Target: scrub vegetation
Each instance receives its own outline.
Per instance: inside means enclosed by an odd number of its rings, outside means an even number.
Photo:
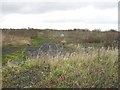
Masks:
[[[114,30],[104,31],[96,30],[90,31],[86,29],[62,30],[61,31],[48,29],[44,30],[34,29],[27,30],[29,29],[18,29],[20,30],[14,29],[5,29],[1,31],[3,36],[2,41],[3,45],[2,50],[3,53],[2,58],[2,87],[5,88],[13,88],[17,87],[24,88],[118,88],[118,54],[119,37],[118,36],[119,32]],[[35,56],[37,57],[29,58],[27,55],[26,48],[32,47],[32,48],[43,45],[43,46],[49,44],[50,43],[54,43],[63,47],[63,51],[59,53],[56,53],[54,57],[49,54],[42,53],[42,57]]]

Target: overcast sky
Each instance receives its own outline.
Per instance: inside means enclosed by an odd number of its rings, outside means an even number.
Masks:
[[[118,0],[0,0],[0,28],[25,28],[29,27],[34,28],[38,28],[45,29],[43,28],[62,29],[70,29],[77,28],[100,29],[102,30],[115,29],[117,30],[118,26]]]

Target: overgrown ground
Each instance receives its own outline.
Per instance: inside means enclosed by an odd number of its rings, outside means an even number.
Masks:
[[[19,65],[14,64],[14,62],[9,62],[3,69],[3,87],[13,87],[36,88],[45,87],[52,88],[50,87],[68,88],[72,87],[85,88],[95,87],[100,88],[114,88],[118,87],[118,64],[117,66],[118,54],[117,49],[115,50],[108,50],[102,49],[99,58],[98,55],[97,50],[94,50],[90,53],[78,53],[68,56],[67,53],[64,57],[58,56],[57,56],[54,58],[46,57],[46,56],[42,58],[29,60],[25,61],[23,64]]]
[[[3,34],[3,50],[10,48],[16,47],[17,46],[21,46],[19,47],[21,48],[14,52],[2,56],[2,65],[3,63],[2,72],[2,82],[3,88],[19,87],[24,88],[45,88],[43,87],[52,88],[88,88],[117,88],[118,86],[118,48],[111,43],[115,40],[118,39],[117,34],[117,32],[101,32],[97,31],[93,32],[85,31],[58,31],[45,31],[32,31],[30,32],[22,30],[24,31],[4,31]],[[33,59],[26,58],[26,54],[24,51],[23,47],[28,45],[33,46],[41,45],[46,42],[49,42],[47,41],[51,41],[59,44],[64,46],[64,49],[68,52],[63,55],[59,56],[58,54],[54,57],[44,55],[40,58],[31,58]],[[109,37],[112,36],[111,38],[106,38]],[[64,33],[64,38],[63,36]]]

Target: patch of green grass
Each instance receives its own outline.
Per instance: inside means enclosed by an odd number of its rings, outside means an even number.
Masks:
[[[31,44],[34,46],[41,45],[43,42],[44,37],[42,36],[34,36]]]
[[[2,64],[3,66],[7,64],[8,61],[12,61],[19,65],[20,64],[26,60],[26,54],[24,50],[22,49],[23,50],[18,50],[15,52],[8,54],[2,56]]]
[[[55,38],[51,36],[39,35],[35,35],[37,36],[34,36],[32,40],[31,45],[36,46],[44,44],[43,43],[52,41],[55,42]]]

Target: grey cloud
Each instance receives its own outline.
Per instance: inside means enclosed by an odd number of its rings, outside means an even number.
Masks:
[[[54,11],[61,10],[71,10],[78,9],[82,7],[87,7],[85,6],[91,5],[96,8],[103,9],[117,7],[117,3],[109,2],[56,2],[58,1],[54,2],[46,2],[42,1],[44,2],[1,2],[2,7],[1,8],[0,13],[6,14],[13,13],[27,14],[32,13],[32,14],[37,13],[42,13]]]
[[[13,12],[19,13],[20,9],[20,7],[23,7],[19,4],[15,3],[10,2],[12,3],[2,3],[1,11],[2,10],[1,12],[4,13],[15,13]]]
[[[2,8],[1,12],[6,14],[7,13],[41,13],[53,11],[62,10],[76,9],[82,7],[83,5],[84,4],[76,3],[65,3],[51,2],[41,2],[35,3],[37,2],[34,3],[30,2],[26,3],[28,2],[20,3],[14,2],[10,2],[8,3],[4,3],[2,4]]]
[[[94,3],[94,7],[101,9],[113,8],[117,8],[118,7],[118,3],[114,2],[101,2],[99,3]]]

